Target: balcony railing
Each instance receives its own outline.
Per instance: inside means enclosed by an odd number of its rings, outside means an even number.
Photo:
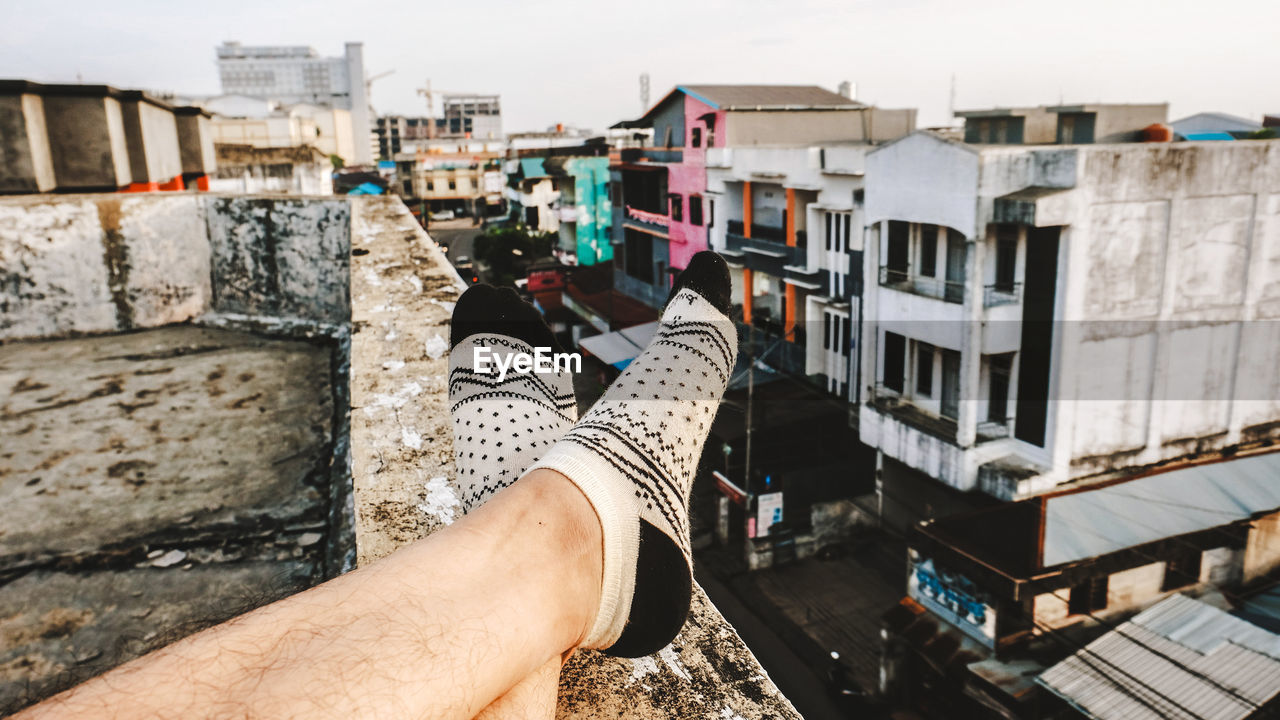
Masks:
[[[879,275],[880,285],[894,289],[957,304],[963,303],[964,283],[924,276],[911,275],[909,271],[881,265]]]
[[[984,307],[990,307],[1018,303],[1021,298],[1021,283],[997,283],[984,286]]]
[[[726,240],[726,249],[732,252],[746,252],[755,256],[756,262],[752,264],[753,269],[758,269],[781,276],[786,266],[804,264],[808,253],[804,248],[789,246],[779,241],[754,236],[747,238],[741,232],[742,226],[741,222],[730,221],[727,229]]]
[[[1014,418],[1011,416],[1003,420],[988,420],[977,423],[976,432],[978,441],[986,441],[1004,438],[1011,437],[1013,433],[1014,423]]]
[[[931,413],[915,405],[898,391],[888,387],[882,382],[877,382],[874,387],[875,394],[871,401],[871,405],[878,410],[916,429],[952,443],[956,441],[958,426],[955,419]]]
[[[638,209],[630,206],[625,206],[625,214],[628,219],[636,220],[647,224],[665,227],[669,226],[670,220],[666,214]]]

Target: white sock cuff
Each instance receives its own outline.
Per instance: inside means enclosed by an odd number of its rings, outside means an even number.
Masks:
[[[630,613],[639,551],[639,517],[626,492],[632,483],[608,476],[614,474],[611,469],[600,467],[598,459],[581,457],[561,443],[526,471],[526,475],[536,469],[548,469],[558,472],[576,485],[590,502],[600,521],[603,541],[603,572],[600,602],[593,625],[582,644],[583,648],[602,649],[612,646],[620,637]]]

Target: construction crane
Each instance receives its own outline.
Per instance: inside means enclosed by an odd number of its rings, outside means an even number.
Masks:
[[[390,75],[394,73],[396,69],[392,69],[372,76],[366,76],[365,83],[365,96],[368,103],[371,117],[377,118],[377,114],[373,107],[372,98],[372,85],[374,81]]]

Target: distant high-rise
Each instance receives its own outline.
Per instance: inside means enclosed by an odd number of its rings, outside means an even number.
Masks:
[[[370,142],[370,118],[361,42],[346,42],[344,57],[321,57],[313,48],[306,46],[244,46],[237,42],[227,42],[217,48],[218,65],[223,93],[276,100],[285,103],[310,103],[350,110],[355,138],[355,164],[366,164],[372,161]]]

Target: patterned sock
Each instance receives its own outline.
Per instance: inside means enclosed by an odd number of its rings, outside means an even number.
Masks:
[[[668,645],[685,623],[691,598],[692,568],[688,514],[689,495],[703,446],[733,367],[737,350],[736,330],[728,317],[730,287],[727,264],[713,252],[697,253],[676,281],[653,340],[584,416],[534,467],[555,470],[575,483],[591,502],[601,522],[604,541],[604,576],[600,608],[583,647],[600,648],[613,655],[638,658]]]
[[[465,291],[456,304],[451,321],[451,351],[449,361],[449,399],[454,428],[455,469],[464,514],[471,511],[520,477],[521,473],[570,429],[578,416],[571,375],[567,369],[556,372],[520,372],[509,366],[502,378],[495,366],[489,374],[476,371],[475,350],[481,348],[494,358],[487,365],[506,364],[514,353],[533,353],[538,346],[560,352],[560,347],[538,311],[510,290],[479,284]]]

